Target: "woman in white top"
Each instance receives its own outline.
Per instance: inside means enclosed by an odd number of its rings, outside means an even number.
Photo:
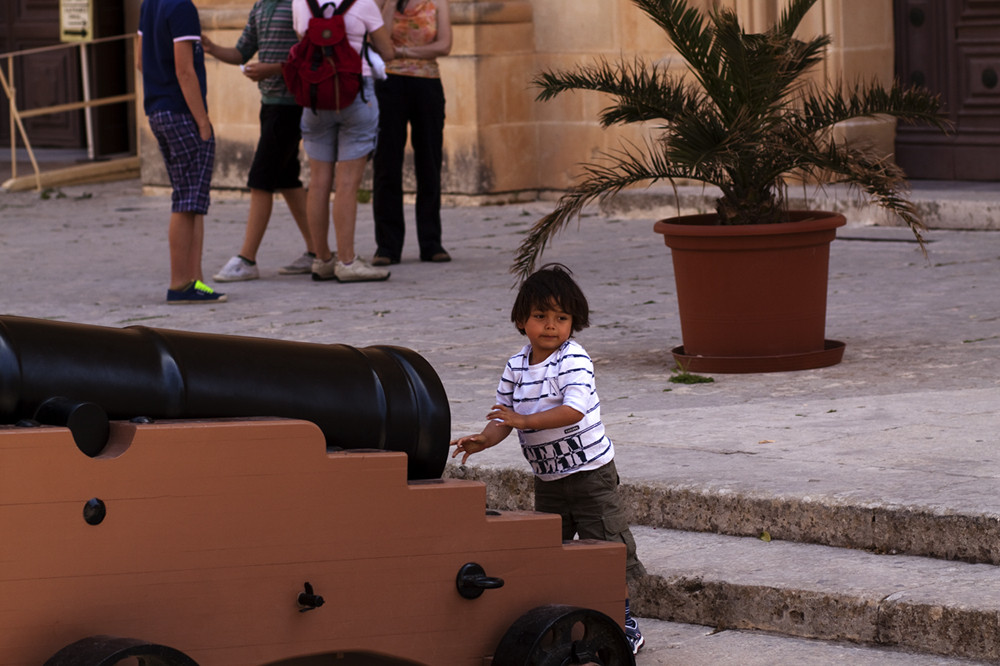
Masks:
[[[369,63],[362,57],[363,83],[361,91],[350,106],[338,111],[304,109],[301,124],[304,148],[309,159],[310,181],[307,202],[307,216],[316,257],[312,267],[313,280],[337,280],[343,282],[385,280],[390,276],[387,270],[374,267],[356,255],[354,244],[357,208],[357,196],[367,160],[374,151],[378,128],[378,107]],[[384,25],[381,9],[374,0],[355,0],[343,17],[349,43],[360,53],[366,31],[370,43],[384,60],[391,60],[394,52],[390,37]],[[300,38],[306,31],[312,15],[307,0],[293,0],[293,25]],[[336,182],[332,216],[336,240],[337,254],[333,253],[329,245],[329,192]],[[319,2],[329,16],[339,2]]]

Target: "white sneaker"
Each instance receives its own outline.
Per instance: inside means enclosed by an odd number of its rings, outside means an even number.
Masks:
[[[230,282],[254,280],[259,278],[259,270],[256,264],[251,264],[238,255],[231,258],[217,274],[213,276],[214,280],[220,282]]]
[[[289,264],[280,268],[278,272],[282,275],[288,275],[305,274],[310,273],[313,261],[315,257],[308,252],[304,252],[302,255]]]
[[[334,253],[329,260],[324,261],[318,258],[313,258],[311,263],[310,270],[312,275],[312,279],[316,281],[336,280],[335,267],[338,262],[336,253]]]
[[[390,271],[383,268],[374,267],[366,261],[357,256],[350,264],[345,264],[337,260],[334,270],[336,279],[341,282],[380,281],[387,280],[390,276]]]

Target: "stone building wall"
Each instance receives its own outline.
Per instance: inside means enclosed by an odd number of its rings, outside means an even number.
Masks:
[[[660,29],[628,0],[452,0],[454,43],[451,56],[440,60],[447,101],[443,180],[444,193],[460,200],[499,201],[535,198],[544,193],[565,190],[579,177],[579,163],[592,160],[626,142],[641,143],[648,132],[641,127],[601,129],[596,118],[608,101],[593,93],[570,93],[548,102],[537,102],[531,79],[544,69],[562,69],[603,57],[609,59],[641,57],[675,67],[683,66],[671,54]],[[824,83],[876,77],[888,81],[893,73],[892,3],[887,0],[821,0],[805,20],[804,31],[830,33],[835,41],[823,71],[815,74]],[[219,144],[214,185],[220,188],[242,188],[257,139],[259,96],[255,85],[245,79],[237,68],[208,58],[209,105]],[[233,45],[241,32],[252,0],[197,0],[204,30],[219,44]],[[776,18],[785,0],[699,0],[704,8],[720,3],[735,7],[748,30],[759,30]],[[168,185],[154,141],[143,119],[140,130],[143,182],[151,187]],[[893,148],[894,124],[870,120],[841,128],[850,138],[875,141],[889,153]]]

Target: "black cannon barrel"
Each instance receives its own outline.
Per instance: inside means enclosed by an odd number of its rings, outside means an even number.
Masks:
[[[136,327],[114,328],[0,315],[0,423],[15,423],[30,418],[49,425],[83,424],[84,444],[74,431],[79,446],[90,455],[96,455],[106,442],[106,436],[96,445],[95,409],[102,410],[110,419],[153,418],[287,417],[312,421],[320,427],[330,448],[387,450],[407,452],[409,479],[439,478],[446,463],[450,430],[450,409],[441,380],[426,360],[411,350],[393,346],[353,347]]]

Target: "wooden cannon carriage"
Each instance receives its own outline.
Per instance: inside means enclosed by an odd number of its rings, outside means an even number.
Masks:
[[[95,446],[93,434],[92,396],[63,391],[71,382],[44,391],[18,371],[37,362],[24,357],[24,340],[77,331],[76,327],[0,317],[0,419],[10,424],[0,426],[0,666],[102,666],[128,662],[156,666],[372,664],[634,664],[620,621],[624,604],[624,546],[601,542],[561,542],[559,516],[527,512],[486,511],[484,484],[465,480],[413,477],[412,453],[368,446],[360,450],[330,445],[330,435],[305,418],[221,414],[222,418],[108,418],[105,443]],[[31,407],[18,390],[31,384],[35,411],[58,396],[65,425],[42,425],[18,412]],[[433,371],[400,352],[419,373],[397,370],[386,375],[432,386],[419,400],[441,400]],[[447,434],[428,427],[422,435],[429,450],[447,449]],[[86,334],[73,345],[89,354]],[[404,449],[413,443],[378,435]],[[402,395],[400,387],[385,387],[383,394]],[[393,413],[392,401],[378,408]]]

